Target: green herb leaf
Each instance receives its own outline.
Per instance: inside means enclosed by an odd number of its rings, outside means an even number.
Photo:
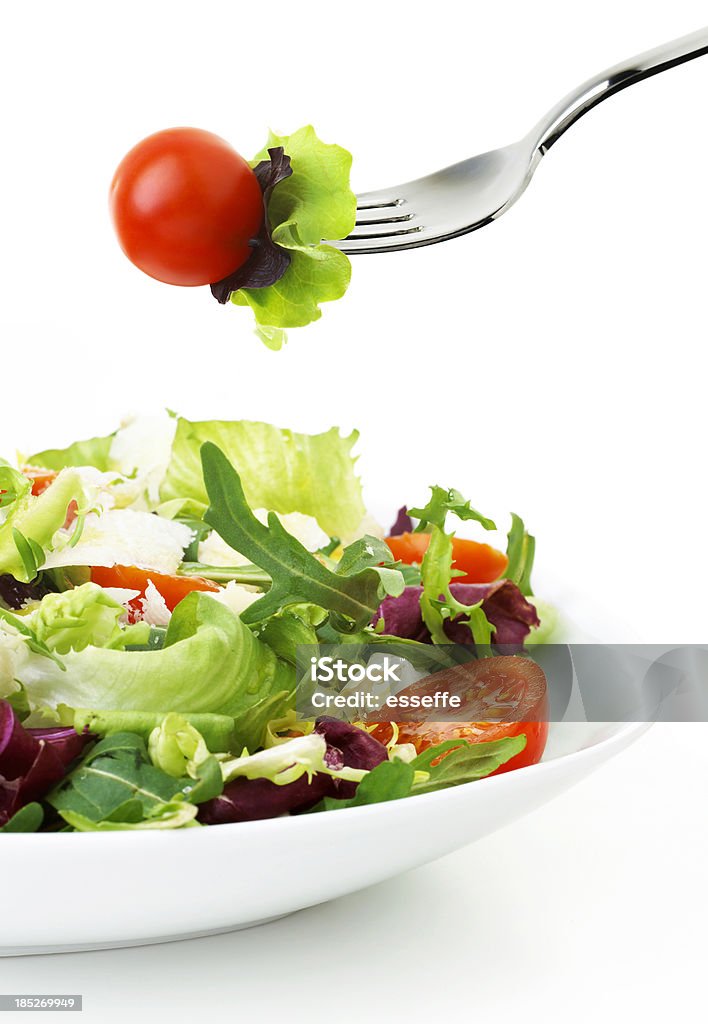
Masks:
[[[431,495],[429,502],[423,508],[412,508],[407,511],[409,515],[420,520],[415,532],[424,532],[428,526],[437,526],[444,530],[447,515],[452,511],[460,520],[471,520],[479,522],[485,530],[496,530],[494,521],[484,516],[471,506],[470,502],[464,498],[460,492],[454,489],[446,489],[439,486],[430,487]]]
[[[508,564],[504,576],[516,584],[523,595],[528,597],[534,594],[531,585],[531,574],[533,566],[535,550],[535,538],[526,531],[523,520],[517,515],[512,512],[512,523],[507,538],[507,550]]]
[[[428,779],[415,784],[413,788],[413,794],[421,794],[477,780],[486,777],[524,749],[526,744],[525,734],[489,742],[471,743],[465,740],[455,739],[445,741],[426,750],[417,756],[411,763],[411,769],[428,773]],[[437,765],[431,763],[443,755],[445,755]]]
[[[79,765],[48,795],[47,800],[68,822],[64,812],[72,812],[83,816],[93,822],[114,821],[116,813],[130,801],[132,805],[132,817],[135,813],[135,800],[139,803],[144,818],[151,812],[159,811],[179,794],[183,794],[184,780],[175,779],[154,767],[150,762],[145,744],[141,737],[128,733],[116,733],[97,743]]]
[[[271,589],[241,615],[243,621],[252,623],[261,621],[292,604],[311,603],[336,614],[340,629],[347,632],[368,625],[385,594],[399,595],[404,589],[404,580],[398,570],[369,566],[351,574],[334,573],[283,528],[277,516],[271,512],[266,527],[254,516],[246,500],[239,475],[224,454],[213,443],[206,443],[201,449],[204,479],[210,502],[205,519],[227,543],[268,573],[272,581]]]
[[[464,605],[451,594],[450,587],[453,573],[452,564],[452,535],[447,535],[441,527],[434,525],[431,532],[430,541],[421,565],[421,575],[423,591],[419,600],[423,619],[434,644],[449,644],[450,640],[444,630],[445,621],[461,616],[466,620],[476,644],[483,648],[491,643],[493,628],[482,608],[482,600],[472,605]]]
[[[332,810],[366,805],[400,799],[411,794],[415,772],[413,766],[397,758],[390,761],[384,761],[369,772],[359,784],[353,798],[343,800],[327,797],[318,805],[317,810]]]
[[[26,805],[14,814],[4,826],[0,827],[0,833],[34,833],[39,829],[43,821],[44,815],[43,809],[39,803],[34,802]]]

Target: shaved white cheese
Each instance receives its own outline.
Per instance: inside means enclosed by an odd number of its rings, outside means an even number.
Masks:
[[[111,509],[100,515],[88,515],[80,539],[74,547],[67,546],[70,533],[63,531],[55,550],[49,554],[42,568],[54,568],[60,566],[112,566],[116,564],[145,568],[168,574],[174,574],[182,560],[183,550],[191,541],[194,533],[186,525],[146,512],[129,509]]]
[[[210,593],[209,596],[228,607],[234,614],[239,615],[263,595],[254,588],[244,585],[239,584],[234,581],[229,581],[226,586],[220,593]]]
[[[171,614],[162,595],[157,589],[151,579],[146,588],[145,597],[141,599],[141,618],[151,626],[164,627],[168,626],[171,618]]]
[[[297,512],[285,514],[276,514],[285,530],[297,539],[309,551],[315,551],[327,545],[330,537],[322,530],[314,517]],[[248,563],[248,559],[232,548],[213,530],[208,537],[200,543],[198,555],[201,563],[207,565],[232,567]],[[253,514],[262,524],[267,524],[268,511],[264,509],[256,509]]]
[[[168,467],[175,433],[177,426],[177,419],[166,412],[156,416],[140,416],[126,422],[117,432],[111,444],[110,455],[111,464],[124,475],[133,477],[138,484],[140,493],[146,493],[148,501],[153,506],[159,502],[159,489]]]

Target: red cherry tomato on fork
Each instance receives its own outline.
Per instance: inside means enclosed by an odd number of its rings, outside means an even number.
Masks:
[[[110,190],[110,208],[120,245],[133,263],[151,277],[172,285],[195,286],[217,282],[239,268],[251,255],[249,241],[258,235],[264,216],[263,197],[259,183],[247,161],[219,136],[196,128],[174,128],[157,132],[138,143],[123,159],[116,170]]]

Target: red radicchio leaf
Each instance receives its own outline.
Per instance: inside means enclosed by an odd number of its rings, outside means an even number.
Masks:
[[[59,728],[28,730],[22,726],[9,703],[0,700],[0,826],[4,825],[24,805],[40,798],[54,785],[64,777],[67,768],[93,736],[79,735],[73,729]]]
[[[388,536],[399,536],[413,531],[413,522],[407,511],[407,508],[404,504],[398,511],[396,519],[389,532]]]
[[[538,626],[540,621],[535,608],[521,593],[517,586],[511,580],[501,580],[486,584],[450,583],[451,594],[461,603],[469,605],[482,601],[482,609],[495,630],[493,640],[497,645],[522,645],[532,626]],[[423,621],[419,603],[422,586],[407,587],[401,596],[384,598],[373,621],[383,617],[385,633],[426,643],[430,643],[430,634]],[[472,644],[474,640],[470,630],[459,617],[445,623],[444,629],[451,643]]]
[[[315,774],[309,782],[306,774],[288,785],[278,785],[270,780],[239,777],[226,785],[221,795],[199,805],[198,821],[208,825],[221,824],[264,819],[306,810],[326,796],[344,799],[354,795],[358,784],[334,778],[324,773]],[[365,731],[344,721],[325,716],[316,719],[315,731],[324,737],[327,744],[325,763],[335,771],[344,766],[369,770],[388,758],[385,746]]]
[[[268,213],[268,204],[272,190],[277,184],[292,174],[291,159],[280,146],[268,149],[269,159],[261,161],[254,169],[263,194],[265,214],[259,236],[251,241],[253,253],[244,264],[231,274],[210,286],[212,293],[220,304],[225,304],[233,292],[243,288],[264,288],[276,283],[284,274],[291,262],[291,257],[287,250],[272,241]]]

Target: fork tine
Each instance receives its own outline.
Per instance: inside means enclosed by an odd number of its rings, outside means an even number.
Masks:
[[[385,207],[358,207],[356,215],[356,225],[372,225],[395,224],[402,224],[413,219],[414,214],[403,205],[399,204]]]

